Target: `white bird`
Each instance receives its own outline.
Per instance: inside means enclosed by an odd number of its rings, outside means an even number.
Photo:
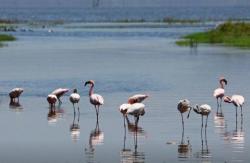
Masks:
[[[15,88],[11,90],[9,94],[10,100],[11,102],[15,102],[16,97],[17,98],[17,102],[19,102],[19,98],[22,93],[23,93],[24,89],[22,88]]]
[[[201,115],[202,119],[202,129],[203,127],[203,116],[206,116],[207,118],[206,119],[206,123],[205,127],[207,127],[207,123],[208,116],[210,113],[212,109],[211,109],[210,105],[206,104],[201,104],[203,105],[198,106],[200,105],[196,105],[196,107],[192,109],[196,112],[196,113]]]
[[[135,95],[134,95],[130,97],[129,96],[128,102],[129,104],[140,103],[145,100],[148,96],[148,95],[141,94],[137,94]]]
[[[74,108],[74,113],[75,111],[75,106],[74,106],[76,102],[78,104],[80,100],[80,96],[77,92],[77,89],[74,89],[72,94],[70,95],[69,99],[71,103],[72,103]],[[79,106],[78,108],[78,113],[79,111]]]
[[[224,102],[229,103],[233,103],[236,108],[236,116],[237,114],[237,108],[240,107],[241,109],[241,117],[242,115],[242,109],[244,102],[245,101],[243,96],[241,95],[233,95],[232,97],[226,96],[224,98]]]
[[[60,99],[61,95],[62,96],[70,90],[66,88],[57,88],[59,89],[55,89],[51,94],[56,95],[58,99],[60,104],[62,103]]]
[[[182,123],[183,129],[184,131],[184,126],[183,113],[187,112],[188,110],[189,112],[187,118],[189,118],[189,116],[191,109],[191,105],[189,100],[187,99],[182,99],[184,100],[180,100],[178,103],[177,108],[178,109],[180,113],[182,118]]]
[[[125,108],[124,111],[126,115],[130,115],[134,116],[135,120],[135,124],[137,128],[139,120],[139,117],[144,115],[145,113],[145,105],[141,103],[136,103],[132,104],[128,104],[126,109],[125,107],[127,106],[123,104],[124,108]]]
[[[220,87],[214,90],[213,96],[217,99],[217,107],[221,106],[222,101],[222,97],[223,98],[225,93],[224,86],[225,85],[227,85],[227,80],[223,77],[221,77],[219,81],[220,85]],[[220,105],[218,99],[220,98]]]
[[[87,86],[85,85],[90,85],[89,94],[90,103],[94,105],[96,111],[97,119],[98,120],[99,113],[99,109],[100,105],[103,105],[104,104],[104,100],[102,96],[98,94],[94,94],[94,81],[92,80],[90,80],[84,83],[86,84],[83,85]]]
[[[57,98],[56,95],[49,94],[47,97],[47,100],[51,107],[51,108],[54,107],[55,107],[55,103],[57,102]]]

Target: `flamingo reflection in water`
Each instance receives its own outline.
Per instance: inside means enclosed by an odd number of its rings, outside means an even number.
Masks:
[[[201,161],[212,162],[212,155],[209,149],[207,139],[207,128],[205,128],[205,134],[203,137],[203,132],[201,132],[201,150],[195,154],[196,159],[197,158],[201,158],[203,160]]]
[[[225,132],[224,135],[224,139],[226,142],[238,145],[244,145],[244,142],[245,134],[243,130],[243,116],[241,116],[240,127],[239,129],[238,126],[237,114],[236,113],[235,129],[231,132]]]
[[[192,147],[190,143],[190,141],[188,138],[186,143],[185,141],[184,138],[184,129],[183,127],[182,134],[181,142],[178,146],[178,158],[189,158],[192,154]]]
[[[138,133],[141,137],[141,135],[145,135],[144,129],[130,122],[128,118],[126,118],[126,121],[124,119],[124,132],[123,147],[120,154],[121,158],[121,163],[140,163],[144,163],[145,161],[145,156],[144,152],[139,152],[138,149]],[[134,146],[133,147],[134,150],[133,151],[129,148],[126,148],[127,130],[126,130],[127,128],[132,133],[133,133]],[[126,127],[126,123],[127,121],[128,126]]]
[[[74,110],[74,116],[72,124],[70,125],[70,129],[71,137],[73,142],[77,142],[79,140],[80,134],[80,127],[79,123],[80,117],[80,112],[78,112],[78,115],[77,122],[75,121],[76,117],[76,113]]]
[[[47,115],[47,119],[49,124],[54,124],[59,120],[57,119],[62,119],[64,115],[64,109],[59,106],[57,107],[49,107],[49,111]]]
[[[221,136],[223,137],[225,132],[226,124],[224,116],[222,109],[223,110],[220,106],[220,109],[217,108],[216,114],[214,116],[214,125],[216,133],[217,133]]]
[[[102,145],[103,145],[104,141],[104,132],[102,132],[99,126],[99,122],[97,118],[96,123],[95,129],[90,132],[89,141],[89,147],[87,148],[85,148],[85,153],[87,160],[87,162],[96,162],[95,159],[95,146]]]
[[[11,100],[9,104],[9,108],[14,111],[16,112],[20,112],[23,111],[23,106],[18,102],[20,101],[13,101]]]

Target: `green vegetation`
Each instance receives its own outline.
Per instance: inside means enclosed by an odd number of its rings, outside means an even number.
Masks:
[[[234,22],[229,21],[216,27],[216,28],[205,32],[195,33],[185,36],[180,40],[176,42],[177,45],[182,46],[195,46],[199,43],[220,44],[224,44],[222,45],[229,46],[242,47],[249,48],[250,46],[250,23],[240,22]]]
[[[3,42],[8,41],[13,41],[17,39],[14,37],[15,36],[4,34],[0,34],[0,47],[2,47],[4,45]]]

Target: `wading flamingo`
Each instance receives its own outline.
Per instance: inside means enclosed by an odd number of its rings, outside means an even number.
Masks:
[[[203,105],[198,106],[200,105],[196,105],[196,107],[192,109],[196,112],[196,113],[201,115],[202,119],[202,123],[201,127],[203,128],[203,116],[206,116],[206,123],[205,128],[207,128],[207,123],[208,115],[210,114],[211,110],[211,109],[210,105],[206,104],[201,104]]]
[[[96,112],[97,120],[98,122],[99,114],[99,109],[100,105],[103,105],[104,104],[104,100],[102,96],[98,94],[94,94],[94,81],[92,80],[88,80],[90,81],[85,82],[84,86],[85,84],[85,86],[90,85],[89,94],[90,103],[93,105],[94,105]]]
[[[130,97],[129,96],[128,102],[129,104],[140,103],[145,100],[148,96],[148,95],[141,94],[137,94],[135,95],[134,95]]]
[[[74,89],[72,94],[71,94],[69,98],[70,102],[73,104],[74,110],[74,114],[75,112],[75,103],[77,103],[78,104],[80,100],[80,96],[77,92],[77,89]],[[78,113],[79,111],[79,105],[78,107]]]
[[[219,81],[220,85],[220,87],[214,90],[213,96],[217,99],[217,108],[221,107],[222,99],[224,97],[225,91],[224,89],[224,85],[227,85],[227,80],[223,77],[221,77]],[[220,105],[218,99],[220,98]]]
[[[50,94],[56,95],[59,102],[60,105],[62,102],[60,99],[61,95],[62,96],[70,90],[66,88],[59,88],[55,90]]]
[[[138,127],[139,117],[144,115],[145,113],[145,105],[141,103],[133,103],[135,104],[130,104],[130,107],[128,104],[128,108],[124,109],[124,111],[125,115],[129,115],[127,114],[134,116],[135,122],[136,127]]]
[[[226,96],[224,98],[224,102],[229,103],[233,103],[236,108],[236,118],[237,116],[237,108],[240,107],[241,109],[241,117],[243,114],[242,113],[242,109],[244,102],[244,97],[241,95],[233,95],[232,97]]]
[[[11,103],[15,102],[19,102],[19,98],[22,93],[23,93],[24,89],[22,88],[15,88],[11,90],[9,94],[10,99]],[[17,99],[17,101],[14,100]]]
[[[47,97],[47,100],[50,105],[51,109],[52,108],[54,107],[55,109],[55,104],[57,101],[57,99],[56,95],[49,94]]]
[[[189,116],[191,109],[190,101],[186,99],[182,99],[184,100],[180,100],[178,103],[177,108],[179,111],[181,115],[182,121],[182,126],[184,131],[184,126],[183,113],[187,112],[188,110],[189,112],[187,118],[189,118]]]

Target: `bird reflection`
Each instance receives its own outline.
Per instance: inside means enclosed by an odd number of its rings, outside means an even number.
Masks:
[[[236,129],[231,132],[225,132],[224,135],[224,140],[227,142],[234,144],[243,144],[244,142],[245,134],[243,130],[243,116],[241,116],[240,127],[239,129],[238,126],[237,113],[236,115],[235,128]]]
[[[80,127],[79,123],[80,117],[80,112],[78,112],[78,115],[77,122],[75,122],[76,116],[76,112],[74,112],[74,116],[72,124],[70,125],[70,129],[71,137],[73,142],[77,142],[78,139],[79,141],[80,131]]]
[[[16,112],[21,112],[23,109],[22,105],[18,102],[20,101],[10,101],[9,106],[10,109]]]
[[[100,145],[102,145],[104,141],[104,132],[101,131],[99,125],[98,121],[97,119],[95,129],[90,132],[89,141],[89,147],[87,148],[85,148],[85,153],[87,160],[88,158],[87,162],[91,162],[92,163],[96,161],[94,161],[95,151],[95,146]]]
[[[197,152],[196,155],[197,158],[205,159],[207,163],[208,162],[209,162],[213,161],[211,159],[212,156],[210,151],[208,147],[207,138],[207,132],[205,128],[205,134],[203,137],[203,132],[201,132],[201,146],[202,144],[200,152]]]
[[[64,114],[64,109],[59,106],[57,108],[54,106],[50,106],[49,109],[48,116],[47,114],[47,119],[49,124],[55,124],[59,118],[62,118]]]
[[[144,137],[145,136],[145,132],[142,127],[138,126],[135,125],[137,124],[130,122],[130,121],[128,117],[126,115],[125,117],[127,124],[128,131],[133,134],[136,132],[137,134],[137,136]]]
[[[215,116],[214,117],[214,122],[216,130],[216,131],[219,135],[223,136],[223,135],[225,131],[225,126],[226,126],[223,112],[222,111],[222,110],[221,106],[219,111],[219,107],[217,107],[217,111]]]
[[[123,147],[120,154],[121,156],[121,163],[144,163],[145,161],[145,156],[144,152],[139,152],[137,148],[138,148],[137,143],[138,145],[138,134],[144,135],[144,130],[140,127],[136,127],[136,125],[129,122],[129,119],[126,117],[124,117],[124,134]],[[127,148],[126,147],[126,140],[127,132],[126,128],[132,133],[133,133],[134,145],[134,150],[132,151],[131,149]],[[126,121],[128,125],[127,127],[126,126]]]
[[[183,127],[182,134],[181,142],[178,146],[178,158],[189,158],[191,156],[192,152],[191,144],[190,143],[189,138],[186,143],[185,141],[184,138],[184,129]]]

